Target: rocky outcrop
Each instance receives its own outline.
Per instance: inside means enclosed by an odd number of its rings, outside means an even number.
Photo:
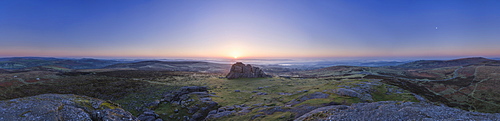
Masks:
[[[0,120],[4,121],[23,121],[44,120],[49,121],[72,120],[93,121],[91,120],[106,121],[127,121],[125,120],[133,121],[137,121],[136,117],[135,117],[130,113],[124,110],[117,105],[111,102],[89,97],[70,94],[42,94],[42,95],[20,98],[8,100],[0,101]]]
[[[200,121],[204,119],[208,115],[211,110],[216,110],[220,107],[217,102],[212,101],[211,96],[215,96],[208,93],[207,87],[203,86],[185,86],[187,87],[182,87],[178,90],[165,94],[162,99],[155,101],[145,105],[146,109],[143,109],[144,112],[138,116],[139,119],[144,120],[159,121],[163,119],[170,120]],[[168,106],[170,108],[164,108]]]
[[[247,114],[245,113],[251,112],[252,108],[253,107],[249,107],[244,104],[240,105],[227,106],[221,107],[215,110],[210,111],[205,119],[206,120],[217,120],[217,118],[219,118],[232,115],[236,113],[238,113],[242,115]]]
[[[327,94],[320,92],[314,92],[314,93],[306,95],[296,99],[294,99],[286,104],[292,106],[303,102],[311,99],[326,98],[330,97],[329,96],[329,94]]]
[[[241,62],[235,62],[237,63],[233,64],[231,68],[229,73],[227,74],[226,78],[230,79],[241,78],[252,78],[267,77],[271,77],[271,76],[264,73],[264,71],[257,67],[253,67],[249,64],[246,65]]]
[[[412,102],[390,101],[380,101],[382,102],[364,103],[357,103],[350,106],[344,105],[329,106],[316,109],[299,117],[294,121],[311,120],[496,120],[500,119],[500,113],[493,114],[487,113],[471,112],[455,108],[444,106],[438,106],[430,103],[422,102]]]

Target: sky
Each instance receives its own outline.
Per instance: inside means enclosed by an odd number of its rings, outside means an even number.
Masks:
[[[43,56],[66,57],[189,57],[252,58],[321,57],[415,57],[448,56],[475,56],[500,57],[500,0],[495,0],[0,0],[0,56]]]

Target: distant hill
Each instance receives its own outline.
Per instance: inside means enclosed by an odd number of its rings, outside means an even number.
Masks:
[[[27,69],[36,67],[49,66],[66,68],[71,69],[86,69],[101,68],[110,65],[120,63],[124,63],[124,61],[107,60],[91,59],[86,58],[80,59],[68,59],[56,58],[36,57],[14,57],[10,58],[0,58],[0,68],[3,69]]]
[[[8,73],[9,71],[4,69],[0,69],[0,74],[3,73]]]
[[[206,62],[198,61],[142,61],[140,62],[128,63],[124,63],[116,64],[104,67],[105,68],[110,69],[114,68],[116,69],[121,68],[121,69],[125,68],[129,68],[139,70],[154,70],[181,71],[202,72],[210,72],[223,73],[227,73],[230,68],[231,64],[219,64]]]
[[[484,63],[489,62],[495,62],[498,60],[494,60],[481,57],[474,57],[472,58],[466,58],[451,60],[422,60],[408,63],[399,65],[397,66],[391,66],[394,68],[414,69],[431,68],[451,67],[456,66],[464,66],[468,65]]]

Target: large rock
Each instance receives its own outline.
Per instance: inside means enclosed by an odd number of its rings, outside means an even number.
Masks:
[[[292,106],[303,102],[311,99],[326,98],[330,97],[329,96],[329,94],[327,94],[320,92],[314,92],[316,93],[309,94],[301,97],[297,99],[293,99],[293,100],[287,103],[287,105],[291,105]]]
[[[365,103],[355,103],[350,106],[344,105],[329,106],[316,109],[299,117],[294,121],[311,120],[380,120],[401,121],[412,120],[425,121],[444,120],[448,121],[463,120],[496,120],[500,119],[500,113],[487,113],[471,112],[455,108],[448,107],[444,106],[438,106],[431,103],[421,102],[412,102],[390,101],[379,101],[381,102]]]
[[[241,62],[235,62],[237,63],[233,64],[230,71],[226,77],[226,78],[230,79],[241,78],[253,78],[266,77],[270,77],[270,75],[265,74],[261,69],[257,67],[253,67],[249,64],[246,65]]]
[[[43,94],[41,95],[0,101],[0,120],[5,121],[28,121],[41,120],[50,121],[73,120],[90,121],[94,120],[103,121],[123,121],[128,120],[133,121],[137,121],[136,117],[111,102],[89,97],[70,94]]]

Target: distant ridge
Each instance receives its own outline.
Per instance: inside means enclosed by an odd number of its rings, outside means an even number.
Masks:
[[[139,70],[160,71],[180,71],[199,72],[208,72],[223,73],[227,73],[227,68],[231,68],[229,64],[220,64],[207,62],[199,61],[163,61],[151,60],[149,61],[145,61],[130,63],[124,63],[116,64],[104,67],[104,68],[111,69],[128,69]]]
[[[498,62],[498,60],[494,60],[481,57],[473,57],[469,58],[463,58],[451,60],[421,60],[408,63],[399,65],[397,66],[393,66],[391,67],[400,68],[412,69],[431,68],[449,67],[458,66],[464,66],[468,65],[477,64],[488,62]]]
[[[143,61],[131,63],[124,63],[116,64],[104,67],[105,68],[138,68],[146,66],[155,64],[170,65],[189,64],[205,63],[209,63],[208,62],[196,61],[165,61],[151,60],[149,61]]]
[[[9,73],[9,71],[4,69],[0,69],[0,73]]]
[[[27,69],[35,67],[47,66],[62,67],[70,69],[86,69],[101,68],[110,65],[120,63],[124,63],[124,62],[112,60],[88,59],[90,58],[74,59],[46,57],[10,57],[8,58],[0,58],[0,68],[5,69]]]

